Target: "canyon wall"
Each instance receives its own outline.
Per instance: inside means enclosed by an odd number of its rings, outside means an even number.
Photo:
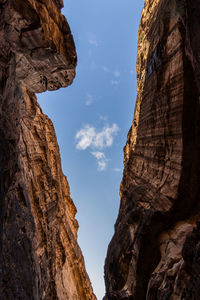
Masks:
[[[127,143],[124,149],[124,171],[120,191],[121,201],[119,213],[115,226],[115,232],[109,246],[105,265],[106,299],[112,300],[116,299],[153,300],[199,299],[200,291],[200,163],[200,17],[200,0],[146,0],[142,14],[138,37],[137,74],[137,98],[133,123],[128,135]]]
[[[86,272],[81,251],[77,243],[77,233],[78,225],[75,217],[76,209],[71,198],[67,179],[62,173],[59,150],[54,129],[51,120],[43,114],[36,98],[35,93],[54,90],[71,84],[75,75],[75,69],[77,60],[75,48],[69,26],[61,11],[63,5],[62,0],[0,0],[0,296],[0,300],[32,299],[95,300],[90,281]]]

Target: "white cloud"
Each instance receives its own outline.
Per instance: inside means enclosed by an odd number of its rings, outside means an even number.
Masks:
[[[105,159],[105,154],[103,152],[97,151],[95,152],[91,152],[91,153],[97,160],[104,159]]]
[[[107,162],[108,160],[106,158],[105,154],[103,152],[97,151],[95,152],[91,152],[91,153],[97,160],[98,167],[97,170],[99,171],[103,171],[105,170],[107,166]]]
[[[130,70],[130,74],[133,75],[135,74],[135,72],[132,68],[132,70]]]
[[[118,71],[114,71],[114,76],[116,77],[120,77],[120,72]]]
[[[86,125],[84,128],[78,131],[75,137],[76,140],[79,140],[76,146],[77,149],[80,150],[84,150],[89,147],[90,147],[93,142],[93,140],[96,134],[95,131],[94,127],[89,126],[91,125]]]
[[[88,92],[87,97],[85,104],[88,106],[92,104],[94,100],[92,95],[89,93]]]
[[[92,33],[88,33],[88,40],[89,44],[90,44],[97,47],[101,42],[101,41],[97,39],[96,35]]]
[[[110,147],[111,147],[114,141],[114,136],[116,136],[119,130],[119,127],[114,123],[113,122],[112,126],[107,125],[102,128],[102,130],[98,130],[94,127],[88,124],[86,125],[81,129],[77,132],[75,138],[77,142],[76,147],[76,149],[81,150],[86,150],[88,147],[97,151],[92,151],[91,154],[96,158],[98,167],[97,170],[99,171],[103,171],[106,169],[108,160],[103,152],[99,150],[104,149]]]
[[[107,165],[106,161],[102,160],[103,161],[98,161],[98,166],[97,170],[100,171],[104,171],[106,169]]]
[[[84,150],[90,147],[94,149],[101,149],[109,147],[113,146],[112,145],[114,140],[114,136],[117,135],[118,131],[119,131],[119,127],[114,123],[110,128],[108,125],[104,127],[101,131],[97,131],[93,126],[89,125],[85,125],[84,128],[80,129],[77,133],[75,137],[77,141],[76,148],[79,150]]]
[[[100,132],[96,134],[96,136],[94,140],[94,146],[97,148],[104,148],[112,146],[114,138],[114,137],[117,133],[119,130],[119,129],[116,123],[111,126],[112,127],[106,126]]]
[[[111,84],[115,86],[116,86],[120,84],[120,81],[118,80],[111,80]]]

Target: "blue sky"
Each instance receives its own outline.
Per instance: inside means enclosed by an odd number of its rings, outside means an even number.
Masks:
[[[63,12],[69,22],[76,46],[78,58],[77,74],[73,84],[69,87],[55,92],[48,92],[37,96],[44,113],[50,117],[54,124],[60,148],[63,172],[67,175],[73,200],[78,210],[77,217],[79,223],[78,240],[84,256],[87,270],[98,299],[102,299],[104,292],[104,278],[103,269],[108,245],[112,237],[119,207],[119,188],[123,170],[123,148],[126,142],[127,134],[132,122],[136,95],[136,76],[135,67],[137,48],[137,34],[141,10],[144,5],[144,0],[65,0]]]

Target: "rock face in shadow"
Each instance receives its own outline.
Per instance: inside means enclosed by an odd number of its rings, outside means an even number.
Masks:
[[[77,242],[77,233],[78,225],[75,217],[76,209],[70,196],[69,188],[66,177],[62,173],[59,150],[54,129],[51,120],[42,113],[36,98],[35,93],[58,89],[67,86],[72,83],[74,77],[77,58],[73,40],[68,23],[60,11],[63,5],[62,0],[0,0],[0,296],[0,300],[29,299],[91,300],[95,299],[89,279],[85,269],[83,256]]]
[[[106,299],[162,300],[199,299],[200,291],[200,226],[198,222],[200,215],[200,69],[200,2],[195,0],[146,0],[142,14],[139,32],[137,64],[137,99],[133,123],[128,135],[127,143],[124,149],[124,172],[120,190],[121,200],[119,213],[115,226],[115,233],[109,246],[105,265]]]

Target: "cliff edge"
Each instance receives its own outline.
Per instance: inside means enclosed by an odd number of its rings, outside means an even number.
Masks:
[[[133,123],[128,135],[127,143],[124,149],[124,172],[120,190],[121,200],[119,213],[115,226],[115,233],[109,246],[105,265],[106,299],[112,300],[116,299],[153,300],[199,299],[200,291],[200,146],[200,43],[199,35],[200,31],[200,2],[195,0],[146,0],[142,14],[138,37],[137,74],[137,99]]]
[[[0,299],[5,300],[24,299],[57,299],[92,300],[96,299],[93,293],[89,278],[86,272],[81,251],[77,243],[77,233],[78,225],[75,217],[76,209],[70,196],[69,188],[66,177],[62,173],[59,150],[54,129],[52,123],[48,117],[42,113],[36,98],[35,93],[43,92],[47,90],[55,90],[61,87],[65,87],[72,83],[75,73],[77,58],[73,40],[68,23],[60,11],[63,5],[62,0],[0,0]]]

